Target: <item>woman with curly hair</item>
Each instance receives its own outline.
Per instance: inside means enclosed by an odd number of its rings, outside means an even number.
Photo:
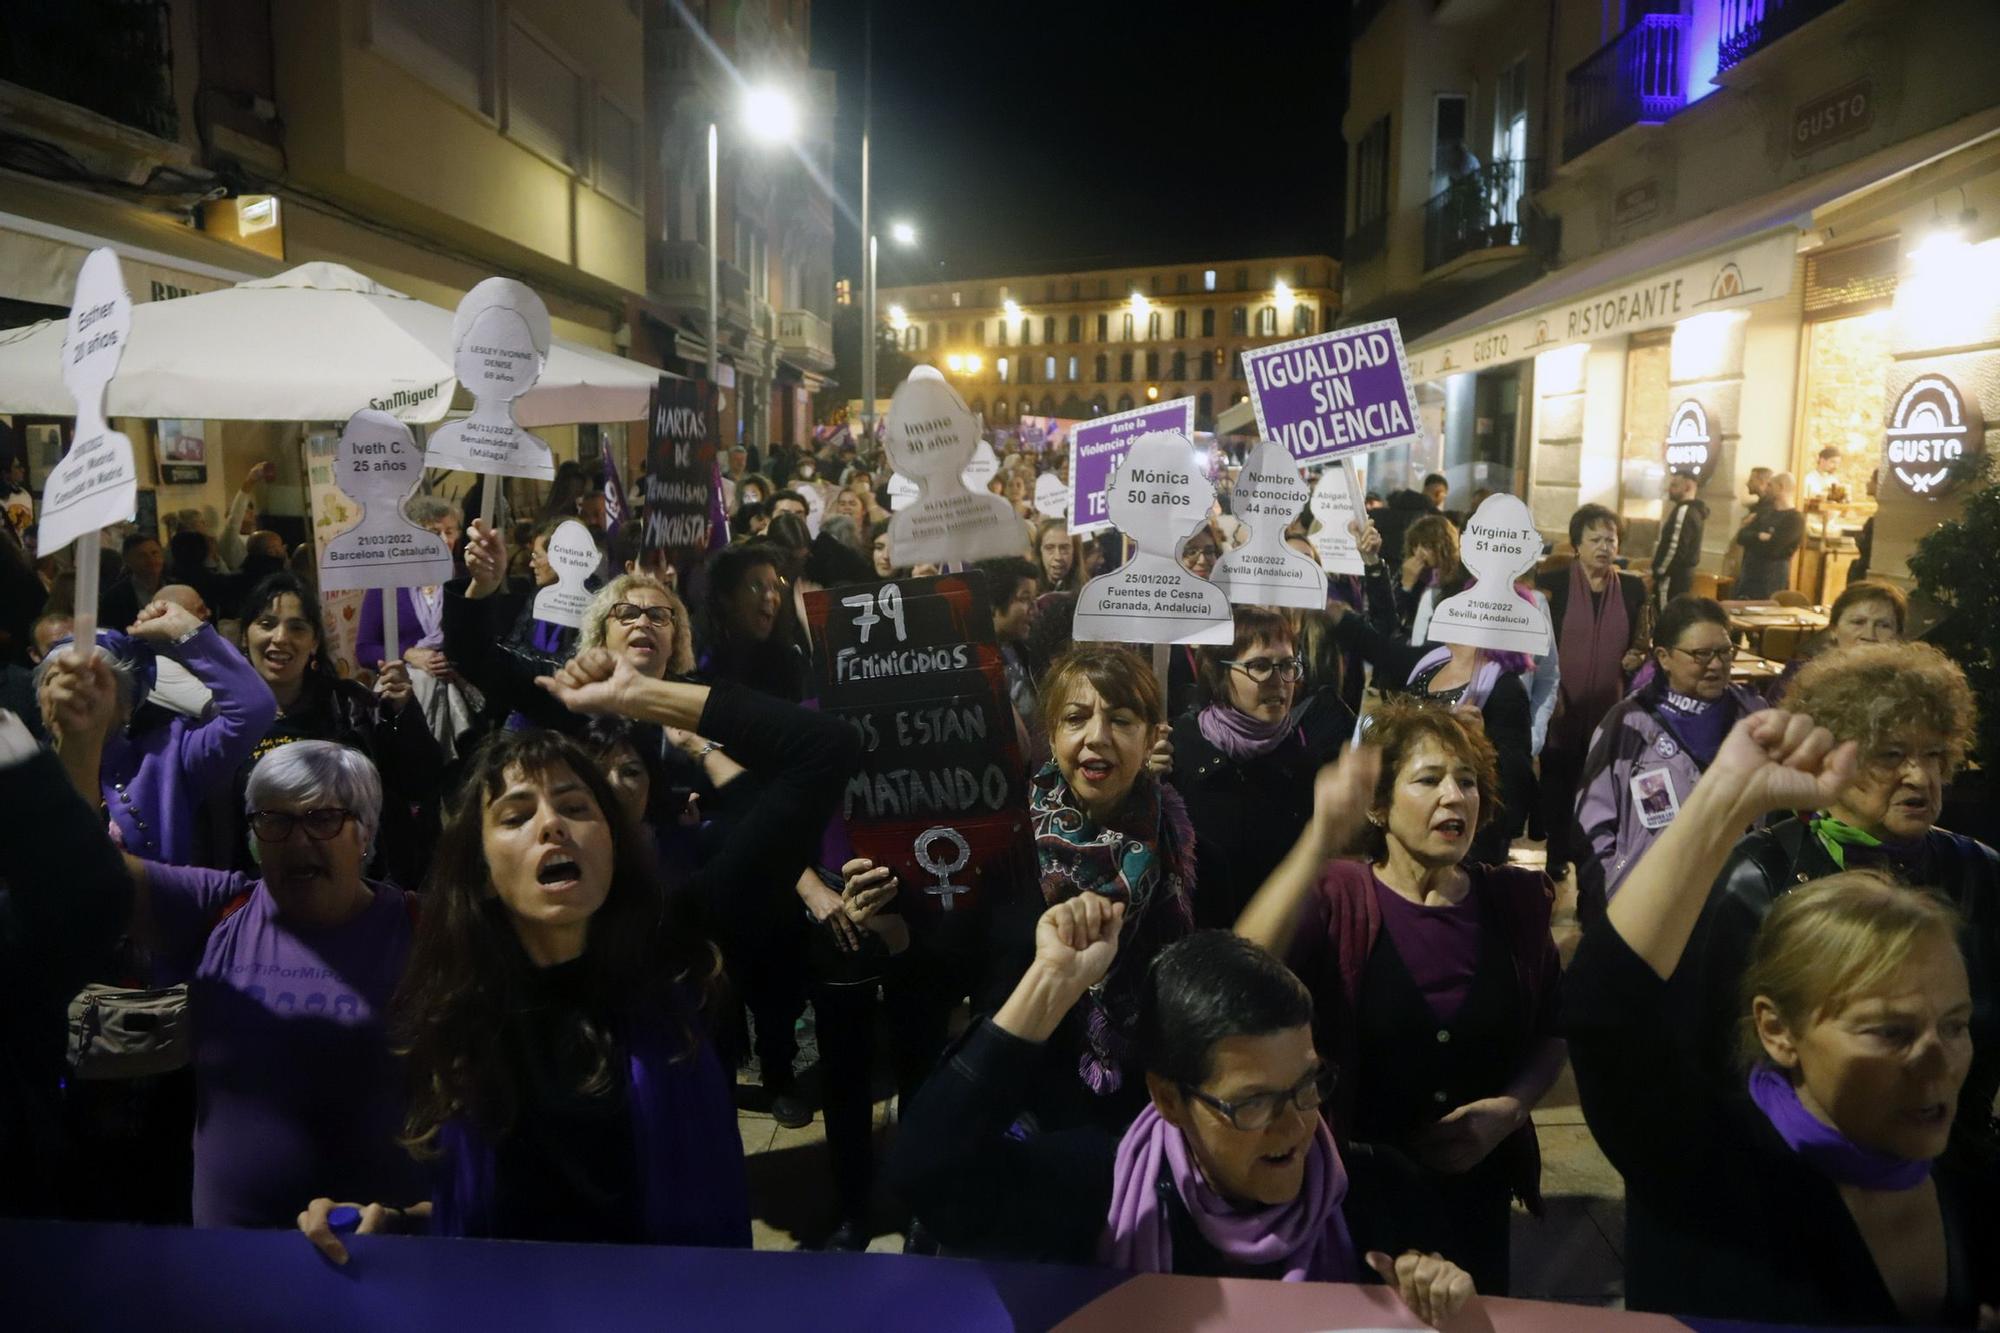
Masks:
[[[1860,758],[1838,796],[1815,810],[1798,812],[1739,840],[1710,893],[1699,931],[1689,949],[1691,998],[1699,1007],[1702,1051],[1715,1073],[1728,1073],[1740,1011],[1739,990],[1758,927],[1776,903],[1797,886],[1846,870],[1883,871],[1905,884],[1930,890],[1956,906],[1966,923],[1961,938],[1971,975],[1975,1056],[1953,1132],[1954,1151],[1969,1151],[1988,1162],[2000,1160],[2000,1140],[1992,1110],[2000,1077],[2000,855],[1978,840],[1937,827],[1945,786],[1963,763],[1974,732],[1975,704],[1962,670],[1936,649],[1919,643],[1860,644],[1824,654],[1801,671],[1781,704],[1789,712],[1807,714],[1840,742],[1855,742]]]
[[[553,699],[581,715],[610,714],[714,737],[762,776],[755,804],[681,892],[665,892],[645,839],[587,753],[569,738],[543,730],[499,734],[477,753],[450,811],[429,878],[407,980],[397,999],[393,1029],[411,1080],[404,1143],[434,1167],[432,1200],[404,1209],[362,1208],[360,1231],[394,1229],[419,1216],[435,1234],[543,1240],[749,1246],[747,1183],[729,1083],[707,1032],[720,995],[721,955],[691,915],[694,904],[739,884],[772,883],[807,857],[858,758],[858,742],[846,724],[727,685],[703,686],[646,677],[628,656],[594,646],[541,682]],[[335,1201],[317,1198],[299,1217],[300,1228],[336,1262],[347,1256],[327,1221]]]
[[[1541,1213],[1539,1146],[1529,1112],[1553,1084],[1565,1058],[1559,1023],[1560,967],[1551,932],[1552,886],[1537,869],[1483,864],[1469,856],[1478,829],[1497,812],[1498,765],[1492,741],[1454,712],[1411,699],[1389,698],[1376,711],[1363,749],[1316,779],[1314,818],[1238,919],[1236,931],[1286,960],[1311,991],[1332,1062],[1342,1071],[1330,1108],[1336,1136],[1408,1166],[1415,1179],[1395,1206],[1409,1216],[1413,1244],[1453,1256],[1489,1294],[1508,1292],[1511,1200]],[[1356,784],[1368,794],[1360,860],[1348,859],[1335,809]]]

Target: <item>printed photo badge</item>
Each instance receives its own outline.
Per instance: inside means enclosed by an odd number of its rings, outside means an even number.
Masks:
[[[1231,497],[1231,515],[1246,524],[1251,534],[1247,543],[1221,556],[1210,578],[1234,604],[1279,606],[1324,610],[1327,596],[1326,574],[1315,560],[1295,550],[1286,543],[1286,529],[1307,507],[1310,491],[1285,446],[1273,441],[1260,441],[1249,450]]]
[[[968,489],[963,475],[982,443],[977,421],[961,397],[933,366],[916,366],[893,394],[883,443],[894,471],[918,487],[917,498],[892,514],[889,538],[899,564],[962,562],[1021,553],[1026,537],[1011,505],[1001,497]]]
[[[1514,495],[1496,494],[1489,497],[1467,523],[1461,539],[1461,561],[1474,580],[1464,591],[1441,602],[1432,614],[1429,633],[1433,641],[1540,655],[1549,651],[1551,634],[1548,617],[1539,605],[1518,593],[1514,582],[1539,562],[1542,540],[1526,504]]]
[[[1136,643],[1230,643],[1233,639],[1233,617],[1227,596],[1212,583],[1185,569],[1175,557],[1180,547],[1205,517],[1214,500],[1214,489],[1197,468],[1189,440],[1176,431],[1146,433],[1134,441],[1112,477],[1108,508],[1113,525],[1132,539],[1138,551],[1124,567],[1091,580],[1079,595],[1073,633],[1076,640]]]
[[[474,397],[473,413],[432,432],[425,456],[425,466],[469,471],[491,475],[553,480],[554,458],[548,444],[519,425],[514,416],[514,402],[533,387],[547,359],[552,339],[550,316],[540,297],[524,283],[494,276],[477,284],[458,305],[453,325],[455,375]]]
[[[557,577],[557,582],[539,590],[534,601],[533,615],[537,619],[574,628],[581,628],[584,609],[592,595],[585,582],[599,565],[601,556],[590,530],[578,520],[566,520],[555,529],[548,542],[547,558]]]
[[[443,538],[409,520],[403,506],[422,479],[423,459],[407,425],[384,412],[366,408],[349,418],[336,445],[333,481],[362,513],[357,524],[326,541],[321,558],[320,585],[323,590],[391,589],[447,583],[454,575],[453,556]]]

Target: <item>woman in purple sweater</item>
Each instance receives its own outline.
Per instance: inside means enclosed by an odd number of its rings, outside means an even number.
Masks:
[[[93,746],[66,746],[61,757],[73,783],[89,802],[102,804],[125,850],[146,860],[190,865],[204,858],[225,864],[230,849],[200,847],[198,810],[203,800],[225,787],[276,718],[278,706],[270,690],[242,655],[213,629],[177,603],[156,600],[145,607],[127,632],[100,631],[98,644],[118,679],[117,713],[107,733]],[[200,717],[186,717],[145,701],[159,655],[176,661],[213,695],[211,707]],[[36,671],[38,692],[67,651],[52,651]]]

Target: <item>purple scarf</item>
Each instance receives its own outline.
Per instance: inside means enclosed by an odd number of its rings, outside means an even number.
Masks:
[[[1788,1146],[1805,1161],[1836,1184],[1874,1190],[1903,1190],[1917,1187],[1931,1172],[1930,1160],[1909,1160],[1856,1144],[1838,1130],[1817,1118],[1803,1106],[1791,1081],[1768,1062],[1759,1062],[1749,1075],[1748,1087],[1750,1096]]]
[[[1181,1131],[1164,1120],[1149,1102],[1125,1134],[1117,1153],[1111,1204],[1099,1250],[1100,1263],[1128,1272],[1173,1273],[1172,1225],[1158,1185],[1164,1171],[1172,1181],[1194,1225],[1227,1261],[1247,1268],[1283,1264],[1283,1281],[1355,1282],[1358,1276],[1357,1261],[1341,1207],[1349,1183],[1335,1143],[1324,1119],[1319,1120],[1308,1152],[1301,1192],[1291,1203],[1244,1212],[1227,1203],[1200,1175]]]
[[[1554,721],[1562,749],[1585,749],[1598,724],[1625,692],[1622,662],[1632,634],[1617,569],[1610,572],[1600,601],[1590,588],[1580,560],[1571,563],[1567,601],[1558,646],[1562,708]]]
[[[1229,758],[1240,762],[1268,754],[1282,744],[1293,730],[1291,714],[1270,723],[1262,722],[1232,705],[1217,702],[1206,706],[1197,716],[1198,729],[1203,739]]]

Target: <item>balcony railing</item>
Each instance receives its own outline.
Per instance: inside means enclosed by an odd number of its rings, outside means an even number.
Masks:
[[[810,311],[794,309],[781,311],[778,316],[778,340],[784,356],[807,369],[816,371],[830,369],[834,361],[832,330],[830,321]]]
[[[1533,160],[1501,160],[1480,167],[1456,177],[1425,205],[1425,271],[1436,268],[1464,255],[1483,250],[1523,244],[1523,195],[1536,164]]]
[[[76,106],[166,141],[177,140],[180,126],[173,90],[169,0],[11,0],[0,28],[0,78]]]
[[[691,309],[705,309],[707,297],[707,250],[696,242],[656,242],[653,247],[649,286],[653,294],[665,303]],[[726,261],[717,264],[720,299],[717,317],[747,329],[751,327],[751,310],[748,275],[742,270]]]
[[[1836,7],[1842,0],[1722,0],[1718,69],[1724,72]]]
[[[1686,17],[1677,12],[1645,13],[1617,37],[1568,73],[1563,157],[1569,161],[1633,125],[1663,123],[1686,105]]]

